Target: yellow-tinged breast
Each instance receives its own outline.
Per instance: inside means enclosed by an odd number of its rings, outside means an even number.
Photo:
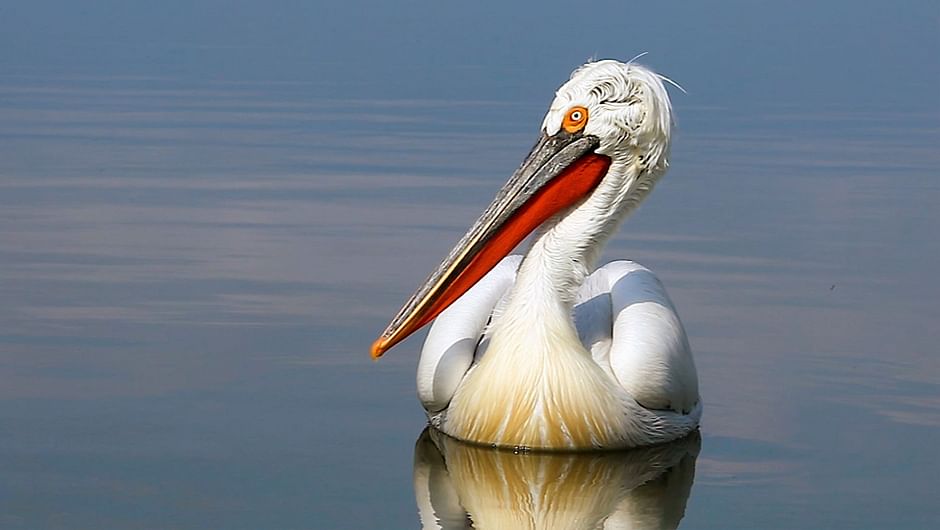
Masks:
[[[583,449],[622,446],[625,412],[622,391],[584,351],[580,345],[554,342],[550,348],[536,350],[498,341],[495,336],[490,350],[476,367],[469,373],[450,404],[442,427],[445,432],[460,439],[499,446],[550,449]]]

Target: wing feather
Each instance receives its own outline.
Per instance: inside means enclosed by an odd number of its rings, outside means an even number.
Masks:
[[[422,349],[417,371],[417,384],[418,396],[426,410],[433,413],[446,408],[463,378],[473,362],[476,351],[491,315],[499,302],[505,295],[515,280],[517,270],[522,256],[512,255],[505,258],[475,285],[436,318],[432,326]]]
[[[584,285],[586,289],[579,297],[582,305],[609,301],[609,309],[606,322],[587,322],[585,315],[603,318],[604,312],[598,308],[583,310],[578,306],[575,311],[575,320],[582,338],[597,362],[605,368],[638,403],[647,408],[657,410],[671,410],[686,414],[692,411],[699,399],[697,374],[684,328],[662,284],[653,273],[641,265],[630,261],[614,261],[597,270]]]

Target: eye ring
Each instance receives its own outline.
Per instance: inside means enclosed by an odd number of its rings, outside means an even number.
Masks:
[[[574,106],[568,110],[563,121],[562,126],[565,131],[569,133],[575,133],[581,131],[586,126],[588,119],[588,109],[582,106]]]

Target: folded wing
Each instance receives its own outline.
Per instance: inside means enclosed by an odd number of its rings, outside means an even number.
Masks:
[[[478,349],[483,341],[486,327],[495,308],[514,282],[522,256],[514,255],[505,258],[475,285],[436,318],[432,326],[422,349],[417,370],[417,385],[418,397],[427,411],[434,413],[446,408],[473,361]]]
[[[583,285],[575,309],[575,320],[581,339],[596,361],[641,405],[651,410],[670,410],[683,414],[689,414],[699,401],[697,375],[685,331],[672,303],[659,279],[642,265],[629,261],[614,261],[594,272]]]

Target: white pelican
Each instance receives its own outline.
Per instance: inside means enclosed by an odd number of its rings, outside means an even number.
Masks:
[[[496,446],[538,449],[592,449],[642,446],[680,438],[697,428],[702,411],[696,371],[683,326],[661,283],[648,269],[629,261],[617,261],[593,270],[603,245],[625,217],[646,197],[668,166],[672,119],[671,104],[661,76],[638,64],[606,60],[584,64],[560,87],[545,117],[535,146],[486,210],[422,286],[411,297],[371,348],[375,358],[437,316],[424,345],[417,370],[417,391],[432,426],[457,439]],[[532,231],[534,236],[525,257],[506,255]]]

